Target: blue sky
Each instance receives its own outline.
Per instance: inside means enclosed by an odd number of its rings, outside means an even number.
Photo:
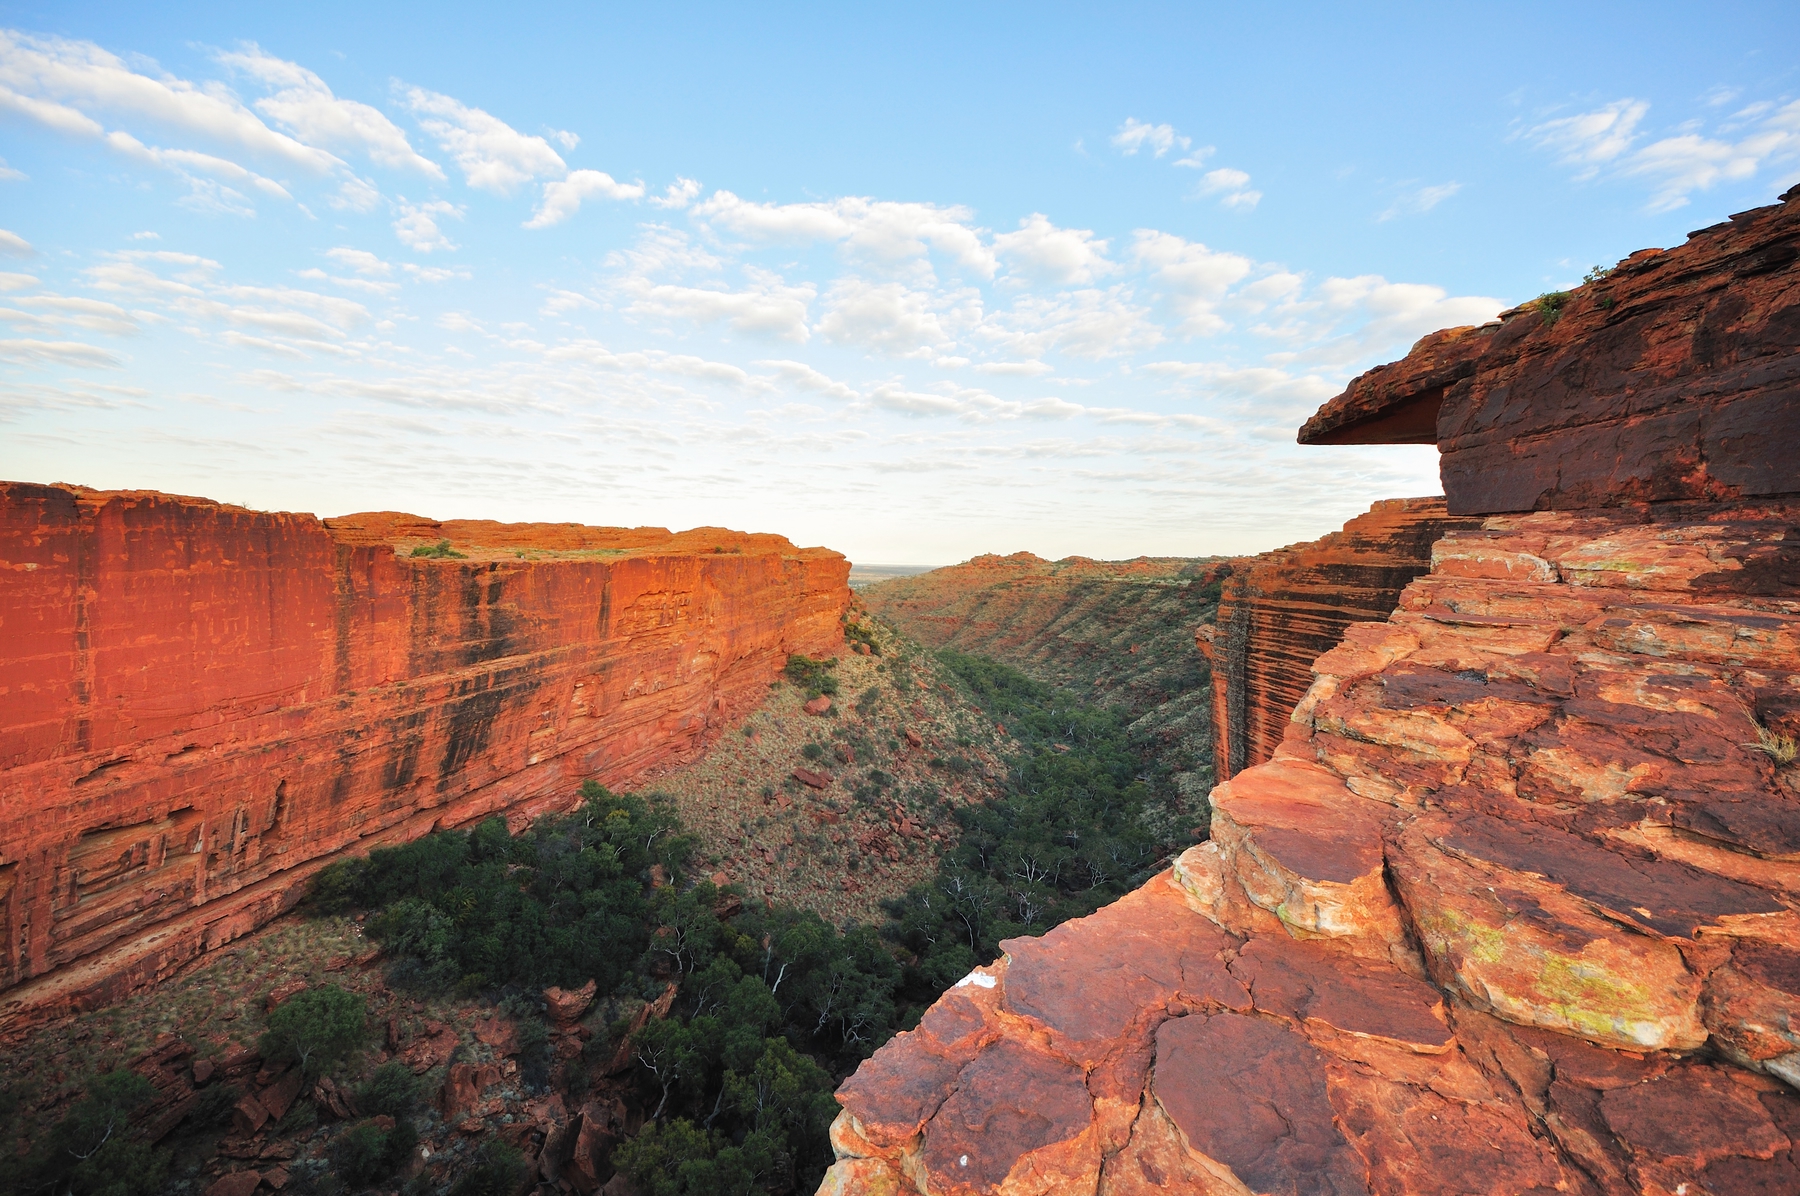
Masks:
[[[1255,551],[1324,533],[1380,497],[1436,492],[1435,452],[1415,447],[1299,449],[1293,429],[1350,377],[1438,327],[1475,322],[1645,246],[1666,244],[1800,182],[1800,20],[1788,5],[1393,5],[1376,17],[1335,6],[1028,6],[540,8],[524,15],[492,6],[56,5],[0,3],[0,477],[201,494],[260,508],[767,529],[877,563],[947,563],[985,550],[1114,556]]]

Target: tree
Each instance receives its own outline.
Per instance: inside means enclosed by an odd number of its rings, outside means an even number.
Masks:
[[[363,997],[329,983],[297,994],[278,1007],[270,1016],[260,1049],[269,1060],[290,1059],[297,1061],[309,1079],[324,1074],[348,1059],[363,1045],[367,1034],[366,1003]]]
[[[154,1091],[147,1080],[136,1073],[119,1068],[89,1083],[86,1097],[73,1106],[24,1161],[8,1160],[24,1175],[16,1190],[50,1192],[58,1196],[146,1196],[161,1189],[168,1167],[169,1156],[130,1136],[129,1116],[150,1099]],[[0,1166],[0,1179],[11,1180],[6,1168]]]

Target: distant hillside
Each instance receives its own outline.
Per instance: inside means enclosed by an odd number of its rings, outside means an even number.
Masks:
[[[1111,562],[1074,557],[1052,562],[1028,553],[980,556],[962,564],[867,586],[857,596],[870,612],[924,644],[990,657],[1096,704],[1123,707],[1134,719],[1132,733],[1169,819],[1204,818],[1203,799],[1212,782],[1211,674],[1194,645],[1195,628],[1215,617],[1222,578],[1232,567],[1227,558],[1142,558]]]

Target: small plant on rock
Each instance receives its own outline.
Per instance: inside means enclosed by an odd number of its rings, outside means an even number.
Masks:
[[[448,539],[442,539],[434,545],[422,545],[415,547],[409,555],[414,558],[449,559],[466,559],[466,554],[456,551],[452,548]]]

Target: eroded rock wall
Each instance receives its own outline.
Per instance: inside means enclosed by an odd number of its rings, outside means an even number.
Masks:
[[[1301,443],[1438,443],[1449,511],[1464,514],[1588,508],[1639,502],[1726,501],[1800,492],[1800,419],[1800,210],[1800,186],[1780,203],[1744,212],[1693,233],[1681,247],[1634,252],[1605,277],[1566,293],[1523,305],[1480,327],[1446,329],[1424,338],[1405,359],[1360,376],[1300,430]]]
[[[515,821],[566,803],[583,778],[621,785],[649,767],[690,756],[764,694],[790,651],[824,655],[840,647],[848,562],[828,549],[798,549],[776,535],[432,521],[389,513],[326,521],[147,492],[107,493],[60,486],[0,484],[0,947],[0,1025],[115,998],[289,907],[311,873],[336,856],[501,813]],[[463,559],[411,558],[409,549],[449,537]]]
[[[1322,658],[1273,758],[1214,789],[1213,838],[1118,904],[1038,938],[1015,940],[858,1071],[839,1091],[838,1168],[823,1191],[1331,1193],[1728,1193],[1800,1191],[1800,826],[1800,769],[1779,744],[1800,731],[1800,587],[1777,579],[1799,561],[1800,508],[1696,507],[1655,512],[1522,515],[1447,534],[1389,621],[1357,624]]]
[[[1215,623],[1200,628],[1196,645],[1212,665],[1215,760],[1219,780],[1268,759],[1283,738],[1289,713],[1311,684],[1311,661],[1336,644],[1349,624],[1387,616],[1405,586],[1429,568],[1432,545],[1450,529],[1474,526],[1475,520],[1450,518],[1442,498],[1384,500],[1326,537],[1234,563],[1232,574],[1225,580]]]

